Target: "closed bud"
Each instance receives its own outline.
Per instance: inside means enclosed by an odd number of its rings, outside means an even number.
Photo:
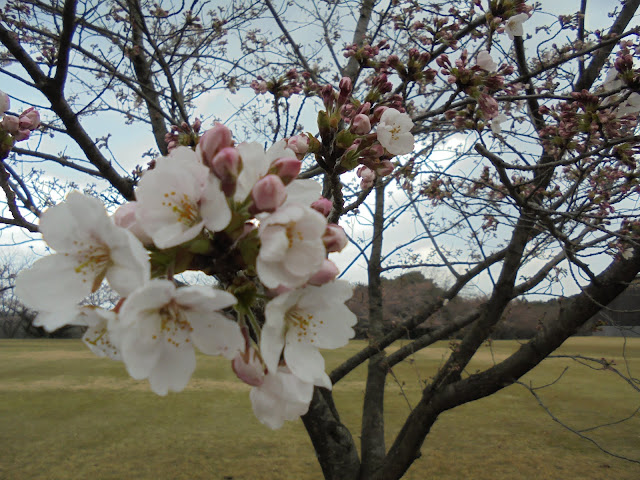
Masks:
[[[326,198],[322,197],[321,198],[312,203],[310,207],[323,214],[327,218],[330,213],[333,206],[332,201]]]
[[[394,168],[394,166],[390,160],[384,160],[380,162],[380,164],[376,166],[375,170],[377,174],[381,177],[383,177],[389,175],[393,172]]]
[[[210,166],[216,154],[224,148],[233,146],[232,133],[224,124],[216,123],[212,128],[204,132],[200,138],[197,149],[199,149],[204,164]]]
[[[327,252],[339,252],[346,247],[348,243],[348,239],[345,232],[339,225],[335,224],[328,224],[326,228],[325,232],[322,238],[324,244]]]
[[[256,213],[263,212],[273,212],[284,203],[287,196],[284,183],[278,175],[269,174],[256,182],[252,189],[251,194],[253,201],[253,206],[252,210]]]
[[[218,152],[208,165],[212,172],[220,179],[224,182],[227,181],[236,179],[240,170],[241,161],[239,153],[234,147],[226,147]]]
[[[20,122],[20,128],[22,129],[35,130],[40,124],[40,115],[34,107],[30,107],[21,114],[19,118]]]
[[[340,95],[349,96],[352,90],[352,80],[348,77],[343,77],[340,81],[339,83]]]
[[[18,133],[19,127],[19,118],[13,115],[5,115],[2,120],[2,128],[8,133],[14,135]]]
[[[240,353],[236,355],[232,361],[232,368],[237,377],[245,383],[252,386],[257,387],[261,386],[263,384],[265,375],[263,366],[256,352],[253,348],[251,348],[244,354]]]
[[[294,151],[294,152],[300,161],[302,159],[309,149],[309,137],[306,135],[297,135],[288,139],[287,143],[287,147]]]
[[[377,123],[379,122],[382,115],[388,108],[389,107],[383,106],[379,106],[374,109],[373,119],[373,123]]]
[[[296,158],[288,157],[284,157],[276,160],[271,164],[270,172],[278,176],[282,181],[286,185],[296,178],[300,172],[301,166],[301,161]]]
[[[309,284],[317,286],[323,285],[332,281],[335,280],[339,273],[339,271],[337,267],[331,260],[325,259],[322,264],[320,268],[308,281]]]
[[[363,135],[369,133],[371,130],[371,123],[368,116],[363,114],[359,114],[354,117],[352,122],[351,129],[352,132],[359,135]]]

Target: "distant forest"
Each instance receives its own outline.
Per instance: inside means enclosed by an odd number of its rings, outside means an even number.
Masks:
[[[384,317],[389,330],[396,324],[410,318],[423,306],[444,293],[443,289],[419,272],[410,272],[395,278],[383,280]],[[550,319],[557,315],[561,302],[556,299],[545,301],[514,300],[505,312],[502,319],[497,325],[492,335],[492,339],[520,339],[531,338]],[[640,326],[640,282],[633,284],[611,304],[590,320],[578,334],[583,335],[590,335],[602,325]],[[422,324],[419,334],[426,333],[430,330],[446,323],[457,316],[466,314],[482,302],[482,298],[476,297],[465,298],[458,296],[444,307],[441,312]],[[356,333],[357,338],[367,338],[368,320],[368,294],[366,285],[356,285],[353,297],[346,303],[358,318]],[[463,329],[459,336],[465,334]]]

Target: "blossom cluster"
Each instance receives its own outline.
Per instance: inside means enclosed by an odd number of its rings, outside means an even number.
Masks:
[[[302,135],[277,142],[266,151],[257,143],[234,143],[230,129],[219,123],[198,137],[199,124],[190,129],[198,144],[193,148],[179,144],[193,141],[176,132],[168,155],[156,159],[142,175],[135,191],[135,200],[120,206],[111,216],[99,199],[73,191],[63,202],[41,213],[39,229],[54,253],[40,259],[17,277],[16,293],[27,306],[39,312],[34,324],[52,331],[64,325],[86,325],[85,342],[94,353],[122,361],[133,379],[148,379],[152,390],[161,395],[184,389],[196,366],[195,348],[206,355],[221,355],[229,359],[237,377],[253,387],[250,396],[257,419],[273,429],[307,412],[314,386],[333,388],[319,349],[343,347],[354,334],[355,315],[344,305],[353,291],[346,281],[338,280],[338,268],[327,256],[346,247],[347,236],[341,227],[326,220],[334,204],[321,196],[320,185],[312,180],[297,180],[303,156],[310,151],[310,137]],[[380,143],[393,152],[399,143],[414,144],[395,110],[384,111],[377,130]],[[85,299],[105,281],[121,298],[112,310],[87,305]],[[202,271],[219,279],[218,287],[185,286],[174,276],[188,270]]]
[[[33,106],[24,111],[18,116],[8,113],[10,106],[10,100],[8,95],[0,90],[0,158],[5,158],[15,143],[26,140],[30,137],[32,131],[38,128],[40,124],[40,116],[37,110]]]

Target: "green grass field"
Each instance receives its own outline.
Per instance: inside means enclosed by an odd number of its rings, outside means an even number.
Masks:
[[[186,391],[160,398],[151,392],[147,383],[129,379],[122,364],[93,356],[79,340],[0,340],[0,480],[146,479],[233,480],[322,479],[322,475],[301,421],[293,422],[273,433],[253,417],[248,394],[249,388],[236,379],[224,358],[199,356],[197,369]],[[408,479],[473,480],[541,479],[636,480],[640,477],[640,465],[609,457],[589,443],[576,437],[551,420],[525,388],[514,384],[495,395],[441,415],[423,446],[422,456],[404,477]],[[560,382],[539,392],[552,411],[574,428],[580,429],[630,416],[640,405],[640,395],[610,372],[591,370],[567,359],[549,359],[523,379],[535,385],[548,383],[569,367]],[[419,353],[389,376],[385,408],[389,443],[420,394],[420,382],[428,380],[449,350],[445,341]],[[592,436],[613,452],[640,460],[640,413],[630,421],[591,432]],[[357,437],[364,386],[364,370],[362,366],[335,387],[335,397],[343,419]],[[597,337],[573,338],[560,352],[615,359],[619,368],[625,369],[621,339]],[[479,352],[469,368],[470,373],[503,358],[519,346],[514,341],[499,341]],[[640,371],[640,339],[627,340],[627,360],[632,373]],[[363,345],[355,341],[342,351],[325,352],[329,370]]]

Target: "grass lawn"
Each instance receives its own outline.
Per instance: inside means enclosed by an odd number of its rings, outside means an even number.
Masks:
[[[248,395],[249,388],[236,379],[225,359],[199,355],[195,374],[185,392],[159,397],[151,392],[147,383],[130,380],[122,364],[94,357],[79,340],[0,340],[0,480],[148,479],[223,480],[314,480],[323,478],[301,421],[287,423],[284,428],[273,433],[254,418]],[[523,386],[513,385],[488,398],[460,407],[441,416],[423,446],[422,456],[404,477],[408,479],[471,480],[568,479],[637,480],[640,476],[640,466],[603,454],[592,444],[573,435],[552,420]],[[610,372],[591,370],[567,359],[549,359],[523,379],[535,386],[551,382],[568,366],[560,382],[538,391],[554,414],[577,430],[630,416],[640,405],[640,394]],[[389,445],[411,406],[419,399],[421,382],[427,381],[449,351],[445,341],[419,353],[389,376],[385,407]],[[589,432],[602,445],[613,452],[640,460],[640,413],[629,421]],[[344,421],[357,437],[366,370],[362,366],[335,387],[335,398]],[[559,352],[614,359],[621,370],[627,369],[622,354],[622,339],[599,337],[572,338]],[[519,345],[513,341],[498,341],[478,353],[467,371],[471,372],[507,357]],[[626,345],[626,357],[631,373],[640,376],[640,339],[629,339]],[[329,370],[364,344],[356,341],[338,352],[325,352]]]

